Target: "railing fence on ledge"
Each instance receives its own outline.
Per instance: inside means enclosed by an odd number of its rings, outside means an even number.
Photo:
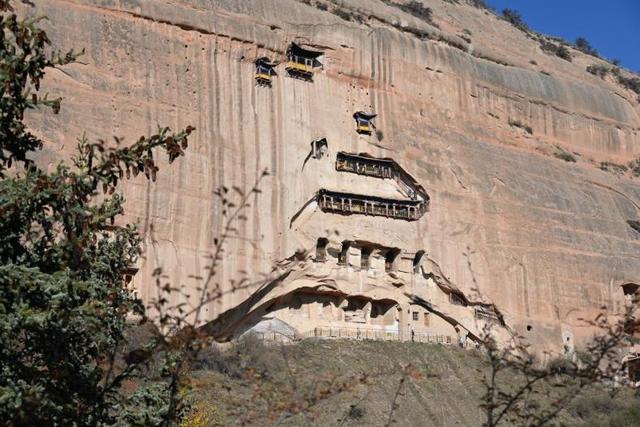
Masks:
[[[340,327],[317,327],[305,334],[305,338],[338,338],[389,341],[408,341],[449,345],[453,343],[452,337],[448,335],[435,334],[424,332],[410,332],[400,333],[396,331],[388,331],[364,328]]]

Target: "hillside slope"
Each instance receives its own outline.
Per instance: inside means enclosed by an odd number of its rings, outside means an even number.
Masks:
[[[481,426],[485,418],[480,405],[483,393],[482,378],[490,372],[482,354],[445,346],[414,343],[391,343],[367,341],[304,341],[296,345],[281,347],[265,347],[258,341],[250,340],[239,344],[221,354],[202,354],[200,363],[191,376],[193,410],[190,419],[205,415],[211,424],[229,425],[234,424],[261,425],[383,426],[388,425],[409,426]],[[576,399],[558,419],[563,425],[582,426],[633,426],[640,422],[640,399],[630,390],[622,390],[613,398],[605,391],[592,388]],[[402,368],[410,365],[414,368],[401,386]],[[499,381],[510,382],[514,376],[503,373]],[[397,392],[396,406],[390,418],[391,407]],[[321,390],[331,390],[326,395]]]

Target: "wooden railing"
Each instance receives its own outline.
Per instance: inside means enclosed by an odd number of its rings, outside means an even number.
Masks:
[[[312,331],[306,333],[305,337],[323,338],[375,340],[390,341],[409,341],[449,345],[453,343],[452,337],[448,335],[442,335],[425,332],[414,332],[413,334],[409,331],[403,334],[396,331],[387,331],[378,329],[351,327],[317,327]]]
[[[476,319],[483,320],[487,322],[494,323],[500,323],[500,318],[496,312],[492,308],[479,306],[474,309]]]
[[[336,170],[339,171],[355,173],[363,175],[381,178],[392,178],[394,174],[393,162],[388,160],[376,159],[370,159],[363,157],[349,155],[341,152],[337,154],[336,163]]]
[[[385,179],[393,179],[407,196],[413,199],[422,199],[428,206],[429,200],[429,196],[423,188],[415,183],[415,180],[394,161],[389,159],[381,159],[339,152],[336,159],[336,170]]]
[[[285,70],[289,72],[297,73],[301,73],[307,75],[312,75],[314,66],[314,60],[309,58],[301,57],[293,55],[290,55],[286,64],[285,65]]]
[[[348,214],[360,214],[410,220],[418,220],[427,210],[427,203],[419,200],[400,200],[381,198],[372,196],[335,192],[323,189],[319,191],[317,198],[318,206],[324,211],[338,212]]]
[[[408,341],[446,345],[450,345],[454,342],[452,336],[448,335],[434,334],[427,332],[415,332],[408,331],[402,334],[396,331],[388,331],[364,327],[317,327],[310,331],[306,332],[303,336],[297,336],[273,332],[251,332],[251,334],[267,344],[273,343],[284,344],[288,344],[296,342],[303,338],[338,339],[372,340],[381,341]]]

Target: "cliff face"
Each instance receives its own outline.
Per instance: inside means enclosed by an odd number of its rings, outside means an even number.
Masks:
[[[138,220],[146,238],[146,251],[134,284],[147,301],[157,296],[151,271],[161,265],[168,281],[186,285],[193,299],[226,220],[216,190],[222,186],[248,190],[266,168],[270,173],[249,199],[251,206],[227,243],[216,281],[226,291],[245,276],[251,284],[208,305],[205,320],[212,320],[225,311],[241,306],[221,329],[274,316],[305,332],[317,326],[348,326],[350,321],[389,332],[418,328],[413,310],[424,331],[454,335],[436,321],[426,321],[405,294],[417,293],[451,325],[458,324],[473,334],[479,327],[476,302],[495,303],[508,325],[540,345],[556,347],[590,333],[576,319],[594,314],[603,304],[618,309],[623,301],[622,284],[640,281],[639,235],[626,221],[640,219],[640,179],[600,170],[600,162],[626,163],[640,155],[640,108],[634,94],[612,81],[587,74],[585,67],[599,60],[572,50],[573,63],[542,52],[539,42],[480,8],[438,0],[425,1],[439,29],[387,1],[367,0],[298,1],[290,0],[181,0],[172,2],[96,0],[44,0],[32,12],[49,16],[54,46],[87,49],[79,63],[48,74],[46,90],[65,99],[59,116],[33,114],[30,118],[34,131],[50,142],[42,156],[52,164],[71,150],[84,131],[89,138],[113,135],[133,139],[167,124],[176,130],[190,124],[197,128],[185,158],[163,170],[155,184],[137,179],[126,184],[127,220]],[[430,194],[430,210],[416,222],[370,215],[341,215],[321,211],[311,198],[320,189],[400,199],[404,197],[393,181],[335,171],[336,154],[340,151],[393,159]],[[256,86],[254,61],[262,55],[281,62],[291,41],[325,53],[311,83],[289,77],[281,64],[270,88]],[[358,110],[375,112],[378,134],[357,135],[352,114]],[[311,140],[327,138],[327,154],[320,159],[309,158]],[[247,296],[282,272],[287,273],[247,304]],[[326,262],[315,250],[319,238],[327,238]],[[349,242],[347,266],[337,266],[344,241]],[[281,262],[303,249],[311,252],[300,262]],[[371,258],[371,270],[361,272],[363,251]],[[465,301],[463,307],[450,303],[458,290]],[[389,250],[400,251],[397,259],[388,260]],[[557,157],[575,157],[575,164]]]

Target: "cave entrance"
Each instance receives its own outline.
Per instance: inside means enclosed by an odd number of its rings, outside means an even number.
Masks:
[[[632,304],[637,304],[640,300],[640,285],[633,283],[626,283],[621,286],[624,296],[626,302]]]
[[[413,262],[413,272],[417,274],[420,273],[422,265],[423,260],[425,255],[425,251],[424,250],[420,250],[415,254]]]
[[[352,297],[347,299],[347,305],[343,309],[345,316],[345,321],[355,323],[367,323],[367,306],[371,307],[370,306],[370,301],[364,298],[356,297]]]
[[[316,246],[316,261],[321,262],[325,262],[327,258],[327,250],[328,242],[329,242],[327,238],[318,238]]]
[[[350,247],[350,243],[348,241],[344,241],[342,244],[342,248],[339,254],[338,260],[338,264],[346,266],[348,263],[348,252]]]
[[[361,248],[361,269],[364,270],[368,270],[370,267],[370,261],[372,250],[373,249],[370,247],[365,246]]]
[[[312,157],[315,159],[319,159],[323,157],[326,153],[328,149],[328,144],[326,138],[321,138],[315,140],[311,142],[312,150]]]
[[[400,254],[400,250],[398,249],[390,249],[386,252],[385,257],[385,271],[388,273],[393,272],[397,270],[398,256]]]

